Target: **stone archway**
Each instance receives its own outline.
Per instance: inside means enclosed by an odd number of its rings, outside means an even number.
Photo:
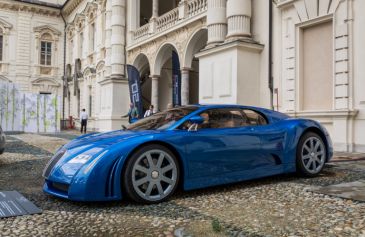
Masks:
[[[195,104],[199,103],[199,59],[195,57],[195,53],[196,54],[206,47],[208,39],[208,34],[207,29],[202,28],[195,31],[191,36],[186,45],[183,56],[184,56],[183,61],[181,72],[182,72],[182,90],[183,104]]]
[[[173,75],[172,56],[174,51],[178,56],[181,62],[181,57],[176,47],[173,43],[167,42],[161,46],[157,52],[154,62],[153,72],[152,77],[152,102],[153,100],[161,111],[167,108],[169,104],[172,104],[173,88],[172,81]]]

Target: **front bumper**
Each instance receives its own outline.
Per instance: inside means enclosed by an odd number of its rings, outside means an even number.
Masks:
[[[121,186],[120,179],[114,177],[120,177],[123,159],[119,159],[116,155],[115,157],[109,157],[101,162],[97,162],[93,168],[88,170],[90,166],[86,164],[80,167],[78,171],[72,176],[67,175],[61,172],[64,169],[62,165],[51,167],[46,166],[45,173],[45,182],[43,188],[44,192],[58,197],[74,201],[113,201],[122,199]],[[52,159],[49,164],[53,165]]]
[[[45,182],[43,186],[43,191],[46,193],[60,198],[69,200],[74,201],[90,202],[97,201],[112,201],[121,200],[121,197],[115,196],[104,196],[99,193],[88,192],[83,188],[79,189],[75,187],[81,187],[78,185],[71,185],[55,182],[49,180],[45,180]]]

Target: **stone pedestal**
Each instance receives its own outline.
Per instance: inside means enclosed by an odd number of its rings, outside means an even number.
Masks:
[[[100,82],[101,89],[101,110],[100,115],[98,121],[97,120],[100,131],[108,131],[120,129],[122,124],[128,124],[128,118],[122,118],[122,116],[127,114],[128,112],[130,102],[128,80],[106,79]]]
[[[199,58],[199,102],[210,104],[238,104],[260,106],[260,67],[262,62],[261,53],[264,47],[263,45],[245,42],[236,41],[228,43],[203,51],[195,56]]]

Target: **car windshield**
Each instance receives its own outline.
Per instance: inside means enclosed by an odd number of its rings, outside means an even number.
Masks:
[[[157,113],[153,115],[142,119],[130,125],[125,129],[129,130],[163,130],[173,125],[177,122],[184,117],[197,110],[199,108],[195,106],[190,106],[188,107],[182,107],[170,109],[162,112]]]

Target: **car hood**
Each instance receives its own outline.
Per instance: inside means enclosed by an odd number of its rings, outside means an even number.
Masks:
[[[82,136],[75,139],[70,142],[63,147],[65,149],[73,149],[77,147],[82,147],[86,146],[89,147],[96,146],[100,146],[98,145],[105,147],[113,145],[117,143],[119,143],[131,138],[136,137],[147,135],[152,135],[160,132],[162,131],[154,131],[150,130],[140,131],[117,130],[116,131],[101,133],[87,134],[89,135]]]

